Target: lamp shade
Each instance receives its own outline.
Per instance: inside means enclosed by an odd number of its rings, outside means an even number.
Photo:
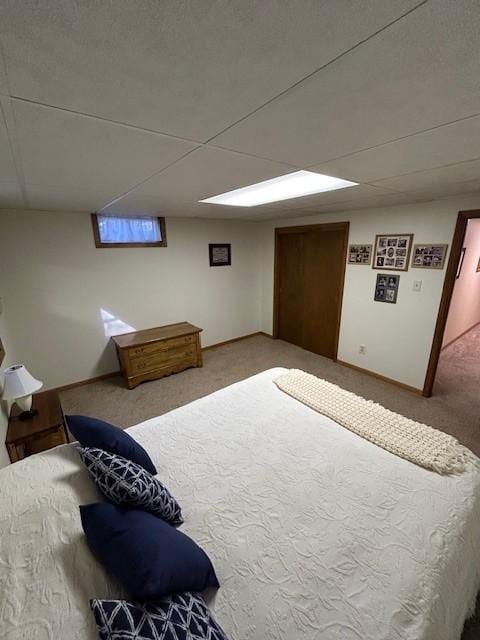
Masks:
[[[33,394],[43,386],[42,382],[34,378],[22,364],[17,364],[7,368],[4,372],[4,378],[3,399],[8,400],[12,400]]]

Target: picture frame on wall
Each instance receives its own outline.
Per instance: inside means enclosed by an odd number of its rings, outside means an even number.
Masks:
[[[365,265],[371,265],[372,244],[365,245],[359,244],[350,244],[348,250],[348,264]]]
[[[375,269],[401,271],[407,271],[409,266],[410,257],[412,248],[413,234],[380,234],[375,237],[373,264],[371,268]]]
[[[210,267],[225,266],[231,266],[231,244],[216,244],[209,244],[209,261]]]
[[[375,289],[374,300],[376,301],[388,303],[392,304],[396,304],[400,279],[400,275],[384,274],[377,274]]]
[[[449,244],[415,244],[413,248],[411,266],[413,268],[435,269],[440,270],[444,268],[448,245]]]

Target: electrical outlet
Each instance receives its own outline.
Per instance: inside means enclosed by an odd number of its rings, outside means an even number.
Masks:
[[[360,345],[359,349],[359,353],[363,355],[366,353],[366,346],[364,345]]]
[[[422,281],[420,280],[415,280],[413,283],[413,291],[419,292],[420,290],[421,292],[422,285]]]

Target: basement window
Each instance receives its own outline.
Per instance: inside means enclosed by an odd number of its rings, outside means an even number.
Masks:
[[[92,224],[96,248],[155,247],[167,247],[167,242],[165,224],[165,219],[160,217],[152,216],[116,216],[97,214],[92,214]]]

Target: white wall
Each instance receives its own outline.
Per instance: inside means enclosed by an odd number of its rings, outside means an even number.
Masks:
[[[15,346],[15,356],[49,387],[62,385],[116,370],[118,366],[114,350],[105,333],[101,315],[102,309],[137,329],[187,320],[203,328],[201,343],[205,346],[260,330],[259,227],[253,223],[215,220],[167,219],[168,248],[96,249],[94,245],[90,215],[78,213],[29,212],[0,212],[0,271],[6,273],[3,295],[8,317],[16,319],[9,328]],[[232,266],[209,268],[208,242],[232,243]]]
[[[5,310],[0,315],[0,336],[5,349],[5,358],[0,368],[0,396],[3,386],[3,370],[8,366],[14,362],[13,345],[7,325],[7,318]],[[5,444],[5,439],[8,421],[8,412],[10,407],[7,403],[2,401],[0,404],[0,468],[10,463]],[[0,279],[0,298],[3,299],[4,289],[4,280]],[[5,274],[0,270],[0,278],[4,277]]]
[[[339,359],[385,376],[419,389],[423,387],[443,285],[445,269],[440,272],[423,269],[411,269],[401,273],[397,305],[373,301],[377,271],[367,266],[347,265],[343,301],[338,355]],[[458,210],[479,208],[480,198],[457,198],[426,203],[340,213],[314,215],[303,218],[283,219],[262,224],[262,331],[272,332],[274,227],[342,221],[350,221],[350,243],[373,244],[376,234],[399,233],[414,233],[414,243],[448,243],[450,248]],[[412,290],[414,279],[423,281],[420,293]],[[363,356],[358,351],[361,344],[366,345],[366,352]]]
[[[447,322],[443,340],[444,347],[454,340],[480,322],[480,272],[476,272],[480,257],[480,219],[473,219],[468,222],[464,243],[466,250],[460,276],[456,281],[449,310]]]
[[[307,217],[257,223],[211,220],[167,219],[168,249],[95,249],[90,220],[87,214],[42,212],[0,212],[0,273],[4,274],[1,291],[9,324],[10,341],[15,346],[10,352],[50,388],[113,371],[117,368],[115,353],[105,333],[101,315],[102,309],[135,328],[142,328],[186,320],[203,327],[202,341],[205,346],[260,330],[272,332],[274,227],[350,220],[350,243],[373,243],[376,233],[414,233],[416,243],[451,243],[458,210],[480,208],[479,198],[469,197],[378,209],[312,215]],[[414,269],[401,273],[397,305],[373,302],[376,271],[365,266],[347,266],[344,293],[338,358],[417,388],[423,386],[443,284],[445,271]],[[208,263],[208,242],[232,242],[232,265],[228,268],[209,268]],[[421,293],[412,291],[413,280],[423,280]],[[366,344],[366,355],[359,354],[359,344]]]

